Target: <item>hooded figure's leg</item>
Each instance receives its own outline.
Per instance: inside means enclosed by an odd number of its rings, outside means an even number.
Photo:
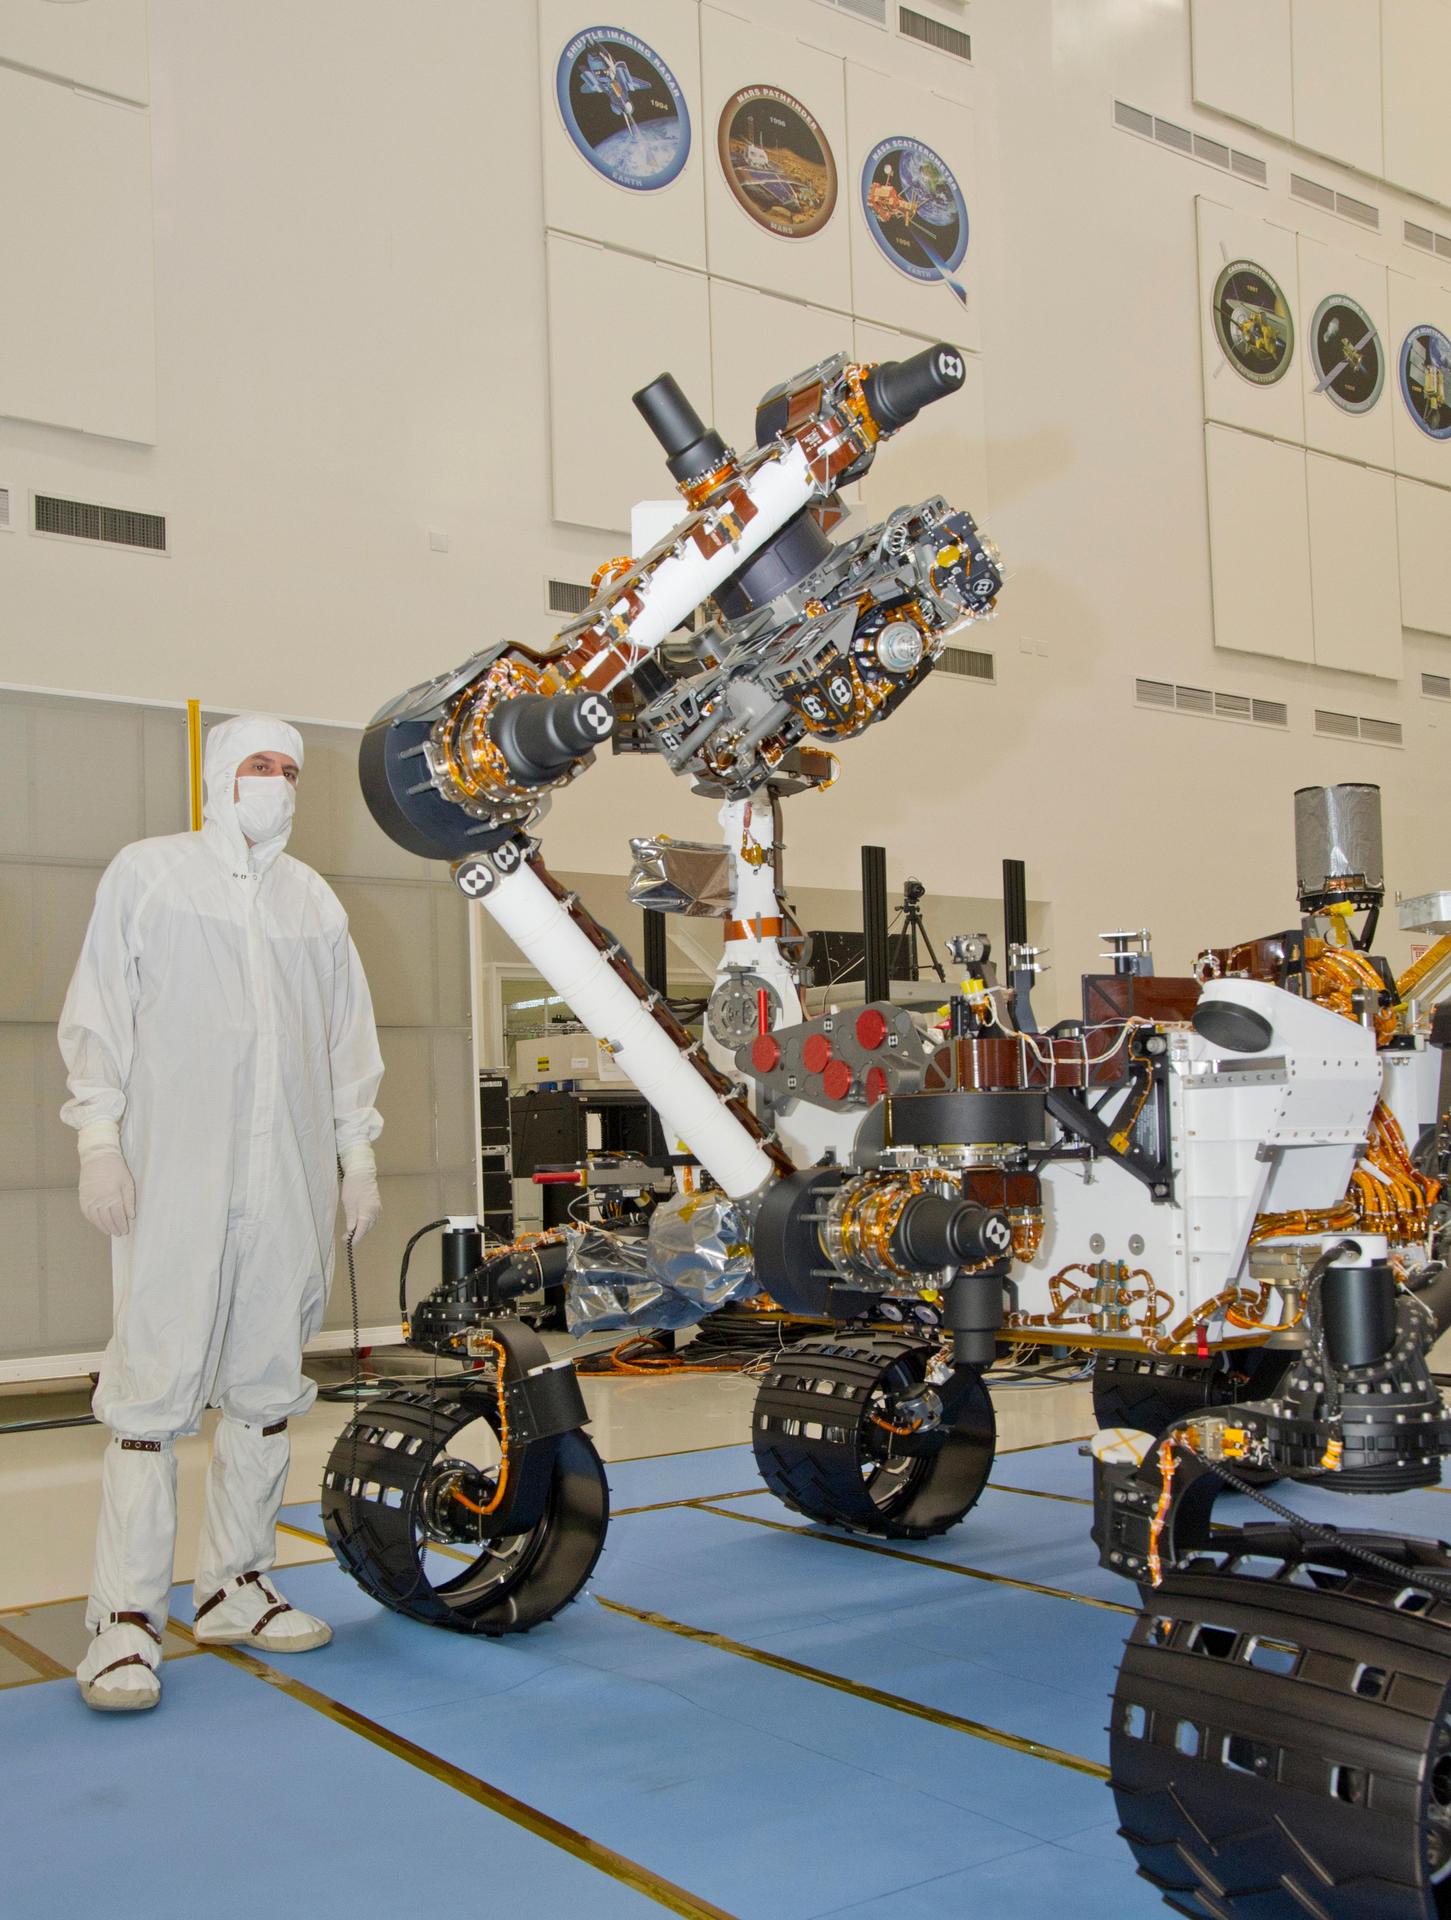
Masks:
[[[243,1236],[216,1396],[221,1412],[213,1444],[194,1592],[197,1637],[204,1642],[257,1645],[275,1652],[300,1652],[325,1644],[332,1636],[327,1624],[285,1602],[267,1576],[275,1561],[275,1526],[284,1494],[290,1455],[287,1419],[308,1409],[317,1391],[301,1370],[302,1347],[320,1324],[325,1284],[318,1268],[315,1235],[307,1235],[312,1258],[285,1260],[273,1231],[259,1227]]]
[[[173,1576],[176,1523],[176,1436],[196,1431],[218,1342],[221,1248],[213,1270],[182,1276],[160,1266],[139,1235],[114,1242],[115,1330],[103,1360],[93,1407],[113,1436],[103,1458],[101,1503],[93,1578],[85,1617],[94,1636],[76,1673],[84,1700],[98,1710],[123,1711],[154,1706],[161,1690],[157,1674]]]

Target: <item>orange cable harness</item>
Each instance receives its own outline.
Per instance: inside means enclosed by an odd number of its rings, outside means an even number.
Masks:
[[[477,1516],[487,1517],[500,1509],[507,1486],[509,1471],[509,1432],[504,1382],[504,1371],[507,1357],[503,1345],[491,1336],[482,1336],[479,1342],[493,1354],[497,1370],[496,1378],[497,1408],[501,1457],[496,1485],[487,1503],[479,1504],[454,1487],[451,1491],[453,1499]]]

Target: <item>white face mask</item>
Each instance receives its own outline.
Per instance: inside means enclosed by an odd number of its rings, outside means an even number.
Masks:
[[[237,780],[236,819],[245,837],[255,845],[270,840],[289,831],[295,810],[296,795],[292,782],[282,776],[240,776]]]

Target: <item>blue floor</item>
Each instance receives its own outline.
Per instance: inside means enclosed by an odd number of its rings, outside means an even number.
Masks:
[[[1108,1698],[1134,1592],[1098,1570],[1088,1533],[1089,1468],[1072,1444],[1004,1456],[973,1516],[944,1540],[867,1552],[810,1529],[759,1487],[746,1446],[612,1466],[615,1509],[744,1493],[714,1511],[678,1505],[618,1517],[586,1600],[528,1637],[480,1645],[379,1611],[331,1562],[287,1570],[287,1595],[335,1624],[333,1645],[276,1669],[681,1888],[686,1896],[641,1892],[255,1676],[209,1656],[167,1666],[163,1707],[152,1716],[91,1716],[66,1680],[0,1692],[0,1797],[7,1833],[3,1908],[8,1920],[59,1920],[103,1905],[111,1920],[250,1919],[262,1908],[352,1920],[394,1920],[445,1884],[474,1889],[488,1908],[601,1920],[667,1910],[762,1920],[922,1920],[956,1909],[996,1920],[1039,1919],[1062,1899],[1080,1920],[1135,1920],[1165,1913],[1117,1838],[1108,1788],[1089,1773],[1003,1745],[994,1733],[1102,1765]],[[1451,1523],[1446,1495],[1431,1492],[1379,1501],[1369,1523],[1440,1535]],[[814,1672],[789,1672],[667,1630],[661,1616]],[[1296,1488],[1295,1505],[1348,1522],[1348,1502]],[[315,1531],[316,1507],[287,1508],[288,1525]],[[912,1714],[912,1704],[958,1720],[948,1726]]]

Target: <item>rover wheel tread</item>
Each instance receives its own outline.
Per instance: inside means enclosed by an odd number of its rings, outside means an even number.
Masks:
[[[918,1437],[889,1435],[874,1416],[889,1412],[898,1397],[919,1387],[935,1348],[931,1343],[890,1334],[803,1340],[777,1359],[764,1378],[751,1416],[756,1463],[768,1488],[790,1508],[820,1523],[891,1538],[926,1539],[950,1530],[977,1501],[991,1469],[996,1444],[992,1403],[978,1375],[965,1383],[948,1420]]]

